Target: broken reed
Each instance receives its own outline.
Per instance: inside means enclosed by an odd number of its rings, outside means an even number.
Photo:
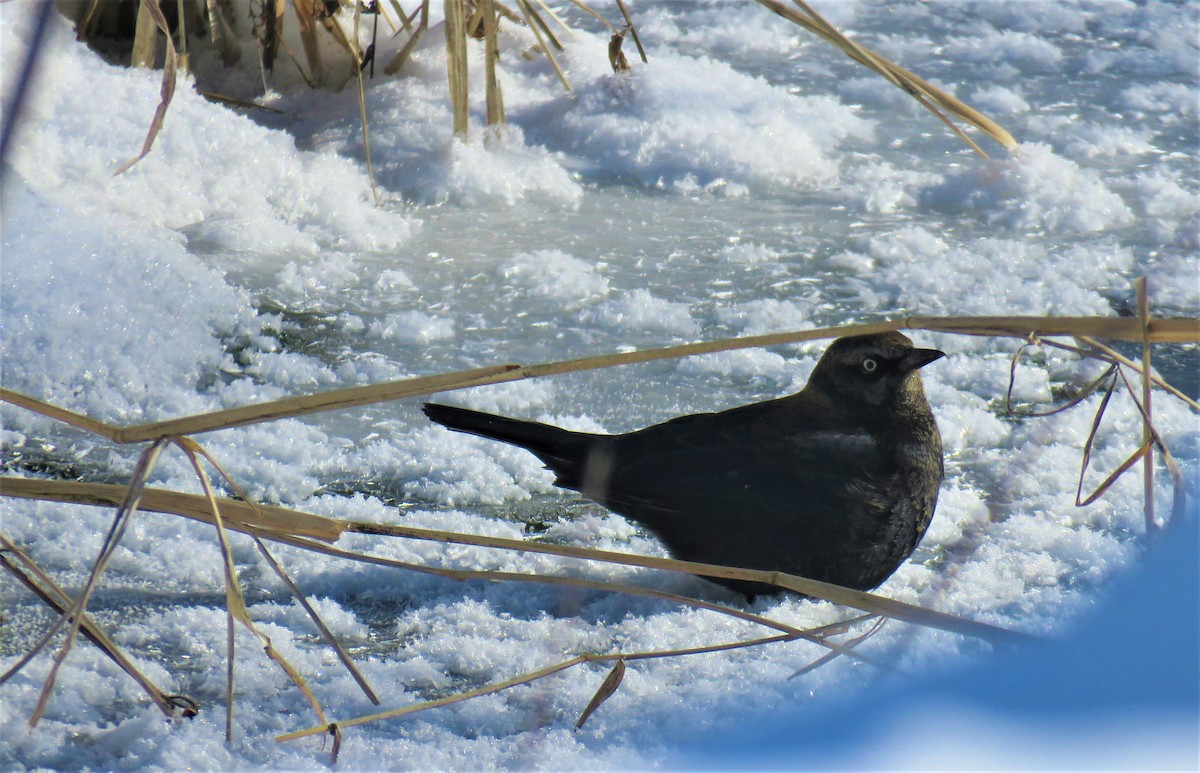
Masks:
[[[0,399],[122,443],[142,442],[172,435],[187,435],[431,394],[464,388],[697,355],[896,330],[913,330],[983,336],[1004,336],[1024,339],[1051,336],[1068,336],[1150,343],[1200,343],[1200,319],[1147,319],[1145,324],[1135,317],[1033,317],[1011,316],[966,317],[910,317],[899,320],[740,337],[532,365],[502,364],[364,386],[319,392],[175,419],[124,427],[106,424],[0,387]],[[1156,383],[1166,388],[1170,387],[1156,378]]]
[[[778,0],[754,0],[760,5],[805,29],[838,48],[859,64],[875,72],[912,97],[941,121],[980,156],[988,158],[986,153],[944,114],[943,110],[980,130],[1010,151],[1017,143],[1011,134],[997,123],[955,97],[866,47],[851,40],[821,16],[803,0],[793,0],[796,9]]]
[[[847,588],[782,573],[723,566],[656,557],[396,525],[339,520],[288,509],[236,500],[217,498],[225,527],[319,552],[331,552],[310,540],[334,542],[345,532],[544,554],[709,577],[762,583],[902,621],[1000,643],[1014,643],[1024,638],[1021,634]],[[34,479],[0,478],[0,496],[118,507],[126,496],[126,486]],[[143,489],[139,509],[179,515],[210,524],[216,523],[207,497],[159,489]],[[553,580],[545,576],[520,575],[470,570],[446,570],[382,560],[389,565],[463,579],[478,579],[527,577],[536,582]],[[337,551],[337,556],[372,561],[366,555]],[[563,578],[562,583],[575,584],[575,578]]]

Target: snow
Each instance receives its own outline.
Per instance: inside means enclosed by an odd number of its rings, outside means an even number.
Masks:
[[[159,96],[159,75],[111,66],[76,42],[67,22],[54,17],[15,149],[5,161],[0,266],[2,386],[105,421],[130,425],[319,391],[502,363],[529,364],[699,340],[926,314],[1128,315],[1134,277],[1147,276],[1156,315],[1200,316],[1197,7],[1163,2],[823,2],[816,6],[859,40],[990,113],[1020,140],[1012,154],[983,139],[991,160],[980,159],[903,94],[751,2],[631,2],[651,61],[617,77],[606,62],[607,31],[568,7],[576,27],[561,58],[574,92],[567,94],[544,59],[505,55],[500,74],[510,126],[483,129],[482,50],[470,45],[472,128],[465,143],[451,136],[440,28],[431,29],[401,78],[365,80],[371,147],[381,204],[374,204],[354,88],[310,90],[282,60],[265,110],[237,111],[207,101],[182,80],[153,152],[123,176],[111,173],[139,150]],[[914,340],[949,352],[924,375],[946,448],[947,477],[931,529],[915,555],[878,593],[1053,640],[999,654],[975,640],[890,622],[860,650],[904,672],[903,678],[842,658],[789,680],[824,651],[805,641],[630,663],[622,686],[578,732],[571,729],[611,665],[596,662],[485,698],[346,730],[339,765],[348,769],[755,767],[1197,766],[1195,517],[1153,540],[1144,535],[1141,475],[1133,469],[1089,508],[1074,507],[1082,454],[1102,396],[1053,417],[1017,419],[1003,412],[1015,340],[913,332]],[[51,661],[45,654],[0,688],[0,765],[6,769],[310,769],[328,764],[321,739],[276,744],[274,736],[318,723],[306,701],[245,631],[238,631],[236,740],[224,742],[225,617],[221,566],[210,527],[149,512],[135,518],[94,599],[93,614],[157,684],[202,703],[195,719],[165,722],[129,678],[86,642],[69,655],[41,724],[26,725]],[[392,709],[497,682],[580,655],[695,647],[765,635],[752,623],[650,597],[523,582],[459,581],[277,546],[274,551]],[[430,425],[412,399],[196,436],[251,497],[330,516],[660,556],[664,548],[629,522],[560,492],[531,454]],[[679,415],[779,396],[801,388],[825,343],[730,352],[451,392],[436,399],[591,431],[624,431]],[[248,541],[235,535],[232,547],[254,619],[304,676],[333,719],[375,712]],[[464,546],[346,534],[337,546],[414,564],[583,577],[746,606],[745,601],[696,577]],[[138,453],[9,405],[0,407],[4,474],[126,481]],[[99,508],[0,498],[0,530],[70,590],[81,585],[112,516]],[[1041,408],[1095,379],[1100,367],[1055,349],[1032,347],[1015,367],[1014,402]],[[1100,421],[1082,487],[1087,495],[1140,444],[1139,411],[1118,393]],[[49,624],[50,612],[11,579],[0,580],[0,667],[7,668]],[[1155,393],[1156,425],[1195,494],[1200,464],[1200,423],[1180,401]],[[827,625],[849,614],[829,604],[787,597],[755,600],[748,610],[795,626]],[[6,99],[22,55],[29,4],[0,4],[0,62]],[[257,99],[262,82],[254,67],[218,72],[210,54],[196,55],[196,78],[228,96]],[[1157,348],[1158,369],[1194,397],[1200,390],[1196,347]],[[151,477],[153,486],[200,491],[187,459],[169,450]],[[504,24],[505,51],[521,52],[533,38]],[[1156,478],[1160,517],[1171,499],[1163,467]],[[331,49],[331,81],[350,78]],[[380,62],[403,42],[381,42]]]

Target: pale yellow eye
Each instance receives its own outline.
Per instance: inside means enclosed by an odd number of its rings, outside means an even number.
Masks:
[[[878,364],[876,360],[871,358],[865,358],[862,363],[862,368],[865,373],[872,373],[877,370]]]

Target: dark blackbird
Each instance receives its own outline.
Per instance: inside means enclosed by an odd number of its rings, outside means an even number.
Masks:
[[[595,435],[448,406],[427,403],[423,409],[430,419],[449,428],[511,443],[530,450],[556,474],[555,485],[576,491],[647,528],[662,541],[674,557],[685,560],[785,572],[863,590],[876,587],[910,556],[930,523],[943,475],[942,442],[917,369],[945,355],[939,350],[914,348],[907,336],[892,332],[837,339],[824,353],[803,390],[794,395],[722,411],[685,416],[627,434]],[[717,580],[747,595],[779,592],[779,588],[753,583]]]

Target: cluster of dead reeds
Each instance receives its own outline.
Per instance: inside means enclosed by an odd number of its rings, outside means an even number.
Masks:
[[[328,68],[321,42],[330,41],[345,55],[359,96],[365,163],[373,181],[363,73],[374,76],[381,17],[386,38],[404,36],[404,41],[381,69],[386,76],[399,75],[429,28],[431,0],[422,0],[410,11],[397,0],[249,0],[251,27],[265,90],[281,51],[311,87],[326,84]],[[464,138],[469,131],[468,46],[475,40],[484,48],[485,119],[489,127],[506,123],[498,68],[501,60],[500,31],[502,22],[526,28],[535,43],[519,53],[524,57],[544,56],[568,93],[573,89],[556,53],[564,50],[563,35],[571,33],[570,25],[543,0],[443,0],[448,85],[454,134]],[[188,70],[190,38],[212,47],[228,67],[242,57],[233,0],[181,0],[163,5],[160,0],[139,0],[133,35],[131,65],[150,67],[160,61],[163,68],[161,99],[140,152],[116,172],[121,174],[148,154],[161,127],[175,89],[177,70]],[[973,126],[1010,150],[1017,143],[1004,128],[955,97],[847,37],[802,0],[752,0],[790,22],[832,44],[856,62],[878,74],[913,97],[984,158],[987,154],[954,121]],[[630,70],[622,45],[631,36],[643,63],[647,54],[624,1],[614,0],[622,20],[614,24],[582,0],[570,0],[575,6],[605,26],[611,36],[606,55],[615,73]],[[115,0],[92,0],[80,3],[75,22],[80,39],[93,38],[125,4]],[[283,31],[290,18],[296,29],[304,54],[303,63],[290,48]],[[207,26],[206,37],[194,37]],[[369,33],[363,16],[371,17]]]
[[[509,364],[306,395],[156,423],[124,427],[109,425],[9,390],[0,390],[1,400],[121,443],[146,444],[127,486],[25,478],[0,478],[0,496],[116,507],[114,521],[82,590],[73,599],[15,543],[0,533],[0,564],[60,615],[56,622],[0,679],[6,682],[58,636],[64,638],[30,722],[36,723],[52,693],[57,671],[81,632],[128,672],[167,715],[198,710],[190,699],[169,695],[146,678],[87,614],[88,602],[124,532],[139,510],[173,514],[213,525],[221,548],[228,615],[227,734],[233,735],[234,621],[253,632],[313,706],[314,726],[281,736],[280,741],[329,733],[335,737],[335,754],[344,730],[354,725],[401,716],[496,692],[590,662],[612,662],[613,668],[579,718],[581,724],[620,684],[627,663],[644,659],[686,656],[804,639],[829,650],[805,671],[842,655],[882,666],[854,648],[888,619],[948,631],[1000,644],[1021,642],[1024,634],[884,597],[790,575],[476,535],[330,518],[251,502],[219,464],[192,436],[204,432],[470,387],[698,354],[900,329],[1016,338],[1022,341],[1013,358],[1013,373],[1019,356],[1032,344],[1063,348],[1109,363],[1104,375],[1058,411],[1076,406],[1090,394],[1105,390],[1093,426],[1093,438],[1113,391],[1124,388],[1138,407],[1144,429],[1136,450],[1089,497],[1083,497],[1083,473],[1088,467],[1092,438],[1083,447],[1078,504],[1090,503],[1140,460],[1144,471],[1147,531],[1160,528],[1154,512],[1154,457],[1158,455],[1174,480],[1174,507],[1167,524],[1178,518],[1184,501],[1183,477],[1152,421],[1151,390],[1153,386],[1199,410],[1197,403],[1151,373],[1150,362],[1152,344],[1200,342],[1200,319],[1150,319],[1144,281],[1137,284],[1140,315],[1136,318],[993,317],[977,318],[911,317],[895,321],[713,341],[528,366]],[[272,646],[248,614],[229,546],[229,531],[247,534],[375,705],[381,701],[268,548],[270,541],[345,559],[459,579],[543,583],[654,597],[754,623],[766,630],[762,637],[654,652],[602,652],[580,655],[491,685],[366,716],[330,719],[302,676]],[[804,630],[737,608],[645,588],[568,576],[432,567],[339,548],[335,544],[344,533],[370,534],[382,539],[413,539],[543,554],[769,584],[844,606],[850,611],[842,623]],[[187,455],[205,494],[199,495],[147,488],[145,484],[160,454],[171,445]],[[1123,356],[1099,339],[1140,342],[1144,353],[1139,363]],[[239,499],[221,498],[214,493],[209,470],[219,473]],[[1070,345],[1054,339],[1065,336],[1076,340]]]

